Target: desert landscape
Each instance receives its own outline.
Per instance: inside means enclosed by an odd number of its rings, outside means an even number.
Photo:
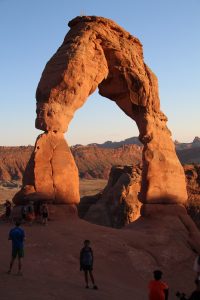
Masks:
[[[64,4],[53,9],[48,4],[35,11],[36,6],[32,3],[32,14],[38,17],[35,26],[29,13],[30,28],[37,26],[27,34],[28,24],[21,19],[29,47],[29,36],[34,40],[34,32],[43,37],[40,41],[48,41],[48,56],[42,56],[39,43],[31,44],[37,59],[28,58],[31,72],[39,66],[39,71],[33,81],[30,75],[28,85],[23,82],[17,99],[21,112],[17,114],[17,106],[8,107],[10,115],[16,111],[12,123],[1,127],[6,129],[23,124],[18,135],[23,139],[23,131],[31,130],[26,111],[28,107],[35,113],[35,129],[39,130],[36,137],[32,137],[32,144],[21,145],[11,141],[18,140],[14,134],[6,134],[0,147],[0,242],[1,246],[0,295],[1,300],[112,300],[170,300],[177,299],[177,290],[186,293],[187,297],[181,300],[194,300],[188,297],[195,289],[195,278],[200,288],[200,280],[193,268],[195,259],[200,255],[200,141],[196,128],[192,122],[196,115],[197,108],[190,113],[185,111],[187,118],[182,120],[183,130],[178,118],[169,123],[173,129],[177,126],[178,137],[190,134],[191,138],[190,142],[175,140],[173,134],[168,127],[168,119],[165,113],[172,115],[184,109],[185,102],[184,94],[187,89],[192,90],[187,80],[188,86],[181,81],[181,104],[176,104],[176,92],[171,96],[172,100],[166,101],[167,80],[165,80],[164,106],[160,100],[158,78],[148,65],[155,53],[159,62],[158,47],[162,46],[161,39],[153,43],[153,33],[149,45],[154,46],[150,56],[144,55],[142,31],[137,38],[128,21],[134,22],[133,13],[128,19],[115,16],[117,20],[121,20],[123,27],[116,22],[114,18],[82,13],[68,22],[69,29],[62,42],[51,45],[51,41],[56,40],[57,31],[45,27],[46,12],[54,14],[47,19],[58,22],[55,10],[59,16],[64,7],[75,12],[75,1],[68,7]],[[102,109],[104,104],[98,104],[97,113],[101,115],[100,132],[95,129],[95,119],[86,103],[91,94],[98,93],[137,126],[138,135],[129,135],[124,124],[114,129],[114,118],[111,113],[106,124],[106,108]],[[75,118],[79,119],[80,125],[76,141],[80,138],[87,140],[87,132],[84,127],[88,120],[93,120],[89,126],[95,131],[94,139],[83,143],[71,143],[69,133]],[[155,270],[162,270],[163,280],[169,286],[169,297],[165,296],[164,289],[160,284],[158,288],[162,296],[150,297],[151,289],[149,285]],[[146,22],[143,14],[160,10],[145,7],[132,3],[131,8],[139,24],[137,28],[143,28],[142,22]],[[27,103],[26,91],[32,90],[36,86],[36,110]],[[164,12],[160,9],[161,17],[159,21],[155,18],[146,18],[157,24],[157,28],[164,22]],[[87,282],[85,275],[93,270],[95,283]],[[82,118],[78,111],[82,106],[86,107],[87,120]],[[82,257],[83,250],[90,253],[89,262],[85,263]],[[166,73],[170,71],[175,81],[175,70],[169,69],[170,62],[165,63]],[[107,133],[114,132],[118,138],[102,139]],[[24,229],[25,235],[24,245],[25,255],[23,259],[23,233],[20,226]],[[162,77],[164,70],[155,67],[156,72]],[[25,51],[22,57],[24,61],[19,67],[27,64]],[[19,71],[15,78],[19,83],[21,73]],[[107,2],[108,12],[114,11]],[[93,252],[87,247],[90,241]],[[15,226],[16,235],[10,230]],[[17,66],[17,50],[14,54]],[[193,93],[187,102],[192,102]],[[17,47],[19,42],[13,37]],[[2,119],[6,122],[6,112]],[[89,11],[91,3],[86,5]],[[119,4],[115,3],[116,12]],[[8,3],[1,2],[2,7]],[[186,72],[186,61],[183,57]],[[160,38],[165,35],[161,31]],[[14,259],[18,256],[19,263]],[[15,260],[13,269],[11,263]],[[7,87],[7,94],[11,93]],[[170,41],[168,46],[174,43]]]

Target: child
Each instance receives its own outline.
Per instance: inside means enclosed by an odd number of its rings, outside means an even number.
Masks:
[[[9,220],[11,215],[11,202],[8,200],[6,200],[5,207],[5,214],[6,220]]]
[[[89,274],[93,285],[93,289],[98,289],[95,283],[92,271],[93,269],[93,252],[91,247],[90,246],[90,242],[89,240],[85,240],[84,242],[84,246],[81,250],[80,255],[80,268],[81,272],[82,270],[84,271],[86,287],[87,289],[89,288],[88,281],[88,272]]]
[[[21,268],[22,270],[22,259],[24,256],[24,245],[25,235],[24,230],[19,226],[21,225],[19,221],[17,221],[14,228],[10,230],[8,239],[12,241],[12,257],[10,263],[10,267],[8,271],[8,274],[10,274],[12,270],[13,265],[16,258],[17,256],[18,258],[18,275],[22,275]]]
[[[149,286],[149,300],[167,300],[168,298],[168,287],[166,283],[162,281],[161,280],[162,276],[162,272],[160,270],[156,270],[153,272],[154,276],[154,280],[150,281]]]

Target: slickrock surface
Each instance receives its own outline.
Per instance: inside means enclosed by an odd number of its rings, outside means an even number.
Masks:
[[[88,96],[98,88],[101,95],[113,101],[131,118],[136,122],[140,133],[139,138],[144,145],[142,158],[143,162],[142,182],[140,198],[143,203],[185,203],[187,199],[186,183],[183,169],[176,155],[174,144],[171,138],[171,134],[166,125],[167,119],[160,109],[157,78],[144,62],[142,46],[139,40],[131,35],[111,20],[100,17],[90,16],[76,17],[69,24],[70,30],[66,36],[63,43],[47,64],[43,72],[36,92],[37,108],[36,128],[59,135],[65,132],[76,110],[84,104]],[[41,161],[37,159],[40,150],[34,152],[32,168],[29,172],[34,173],[38,168],[37,164],[41,165]],[[61,183],[58,196],[54,198],[57,203],[64,201],[62,195],[66,194],[65,202],[68,203],[70,197],[67,196]],[[42,183],[33,186],[37,193],[43,192]],[[72,156],[68,160],[69,166],[74,163]],[[79,201],[78,196],[72,200],[76,203]]]
[[[65,204],[58,207],[54,206],[50,211],[51,220],[47,227],[36,224],[32,226],[23,225],[26,233],[25,256],[23,263],[23,276],[16,276],[17,269],[16,264],[11,275],[6,274],[10,258],[11,245],[7,238],[11,225],[7,224],[1,224],[0,229],[1,258],[0,281],[1,299],[6,300],[53,300],[57,299],[62,300],[106,300],[110,299],[125,300],[135,299],[140,300],[148,299],[148,284],[152,277],[152,271],[157,268],[162,269],[164,274],[163,279],[168,282],[170,290],[170,299],[175,299],[176,290],[184,291],[189,295],[194,288],[194,282],[195,274],[192,269],[195,256],[188,241],[190,233],[180,218],[174,215],[158,215],[151,217],[142,218],[122,229],[117,229],[99,226],[69,216],[65,210]],[[99,290],[85,289],[83,274],[79,270],[79,252],[83,242],[86,238],[91,240],[95,257],[94,264],[94,273]]]

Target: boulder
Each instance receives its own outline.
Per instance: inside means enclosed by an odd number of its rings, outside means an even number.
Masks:
[[[78,208],[79,212],[79,216],[93,223],[111,227],[120,228],[136,220],[140,215],[140,208],[142,204],[138,199],[138,194],[140,190],[141,182],[141,168],[138,166],[115,166],[117,167],[112,167],[107,185],[101,193],[97,195],[85,197],[82,198]]]

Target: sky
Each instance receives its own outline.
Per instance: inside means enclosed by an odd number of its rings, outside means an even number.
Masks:
[[[37,136],[43,132],[34,128],[36,103],[35,92],[43,70],[47,62],[61,44],[69,28],[67,24],[70,20],[79,15],[95,15],[110,18],[128,31],[134,36],[138,37],[143,45],[144,59],[147,64],[158,77],[161,109],[168,117],[168,126],[173,134],[172,138],[182,142],[191,142],[195,136],[200,136],[199,120],[200,110],[200,0],[193,0],[101,0],[0,0],[0,88],[1,92],[0,101],[0,146],[33,145]],[[138,136],[138,130],[134,121],[128,118],[111,100],[101,97],[97,91],[88,98],[84,106],[77,111],[65,136],[70,145],[78,144],[101,143],[108,140],[119,141],[134,136]]]

